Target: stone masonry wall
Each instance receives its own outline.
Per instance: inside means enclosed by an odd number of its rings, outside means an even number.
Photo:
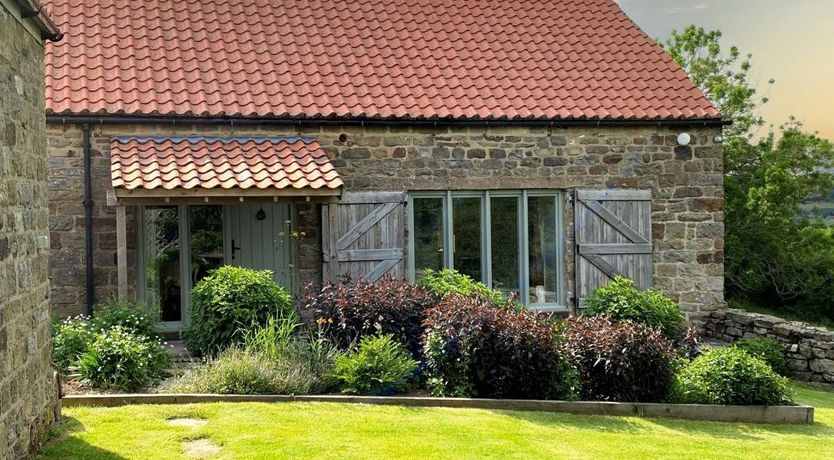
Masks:
[[[96,125],[93,133],[95,232],[98,237],[95,254],[97,295],[115,291],[115,248],[113,210],[105,205],[105,192],[109,185],[109,141],[114,135],[199,135],[228,136],[303,135],[317,138],[342,176],[346,190],[456,190],[511,189],[640,188],[653,189],[654,284],[676,299],[694,323],[710,311],[723,307],[723,167],[721,146],[712,142],[719,128],[686,128],[694,140],[689,147],[676,146],[675,137],[681,130],[651,127],[614,128],[482,127],[307,126],[269,127],[144,126]],[[83,267],[83,179],[80,168],[81,127],[56,124],[48,127],[50,164],[50,222],[53,240],[53,308],[64,314],[81,312],[83,271],[66,275],[61,267]],[[299,252],[300,285],[321,280],[320,205],[299,206],[298,224],[309,234]],[[570,298],[573,290],[573,236],[571,207],[566,205],[565,230],[567,237],[567,291]]]
[[[730,343],[744,337],[772,338],[780,342],[785,350],[789,365],[799,380],[834,385],[834,331],[800,322],[786,320],[773,316],[734,309],[711,312],[704,325],[704,335]]]
[[[25,458],[39,447],[57,414],[57,384],[51,364],[49,297],[47,273],[47,168],[44,131],[44,49],[42,43],[25,29],[14,13],[7,11],[0,3],[0,459]]]

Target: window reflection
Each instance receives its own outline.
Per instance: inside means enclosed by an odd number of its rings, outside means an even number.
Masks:
[[[444,265],[443,256],[443,198],[414,198],[413,203],[413,213],[414,227],[413,231],[415,270],[417,277],[421,276],[425,269],[440,270]]]
[[[557,253],[556,230],[556,207],[555,196],[529,196],[528,201],[529,275],[529,304],[553,303],[557,302]]]
[[[179,215],[177,206],[145,206],[143,224],[145,272],[145,296],[146,305],[150,308],[158,308],[160,321],[182,321],[181,300],[180,266]]]
[[[453,256],[453,267],[458,271],[469,276],[478,281],[482,281],[481,248],[481,197],[471,198],[453,198],[452,202],[453,210],[453,239],[454,243]]]
[[[491,235],[491,247],[492,259],[491,263],[493,288],[501,290],[505,295],[517,294],[519,289],[519,262],[520,254],[518,225],[519,203],[519,197],[492,197],[490,201]]]

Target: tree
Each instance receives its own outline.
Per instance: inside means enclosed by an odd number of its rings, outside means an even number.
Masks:
[[[755,131],[765,123],[757,109],[768,100],[759,96],[751,83],[752,55],[743,56],[735,46],[727,54],[722,52],[720,31],[708,31],[691,25],[682,32],[675,31],[663,46],[732,125],[724,129],[725,209],[725,287],[728,298],[736,296],[777,306],[811,306],[834,318],[834,287],[834,236],[831,229],[816,221],[800,218],[800,207],[809,197],[825,194],[834,187],[834,148],[831,143],[805,131],[794,119],[754,141]]]

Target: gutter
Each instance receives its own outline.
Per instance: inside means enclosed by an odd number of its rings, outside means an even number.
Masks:
[[[38,0],[13,0],[20,8],[22,18],[32,18],[37,24],[42,31],[41,38],[47,40],[55,42],[59,41],[63,38],[63,34],[49,17],[42,3]]]
[[[116,124],[153,125],[198,125],[259,126],[341,125],[352,126],[399,126],[442,127],[455,126],[459,127],[542,126],[557,128],[576,127],[696,127],[720,127],[730,125],[732,121],[719,119],[614,120],[568,119],[459,119],[452,118],[436,119],[355,118],[338,119],[334,118],[255,118],[233,117],[157,116],[95,116],[73,115],[48,115],[46,122],[52,124],[87,124],[112,125]]]
[[[93,231],[92,227],[93,223],[92,214],[93,202],[92,198],[91,147],[91,127],[89,123],[84,123],[82,127],[83,133],[83,138],[82,145],[83,149],[84,183],[85,192],[83,204],[85,215],[85,243],[86,295],[86,314],[91,317],[93,313],[94,295],[93,249]]]

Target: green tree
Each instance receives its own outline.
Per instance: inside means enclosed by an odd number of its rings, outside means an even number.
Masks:
[[[809,197],[826,194],[834,185],[834,149],[830,142],[805,131],[802,125],[793,119],[759,139],[755,139],[757,129],[765,124],[758,110],[768,99],[759,96],[751,81],[752,55],[742,55],[737,47],[730,47],[728,54],[722,51],[720,31],[709,31],[690,25],[682,32],[675,31],[663,46],[689,75],[692,80],[732,124],[724,129],[724,156],[726,212],[725,274],[727,297],[741,297],[775,306],[813,309],[830,317],[834,316],[834,287],[834,236],[831,229],[816,221],[800,218],[800,207]]]

